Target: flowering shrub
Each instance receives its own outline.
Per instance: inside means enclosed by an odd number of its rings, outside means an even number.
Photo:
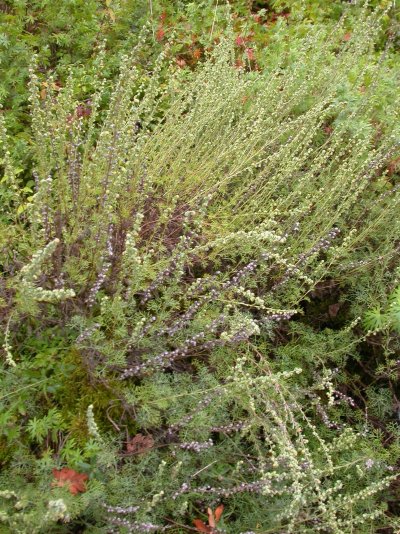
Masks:
[[[382,12],[360,11],[350,39],[342,18],[331,35],[319,28],[286,42],[284,26],[274,36],[281,53],[262,71],[237,63],[230,29],[203,63],[191,72],[183,71],[171,55],[172,42],[167,41],[149,76],[142,78],[137,59],[146,41],[146,27],[132,52],[122,58],[120,74],[110,95],[104,76],[104,52],[96,56],[93,96],[80,101],[72,73],[63,89],[49,81],[44,99],[35,67],[31,71],[30,89],[34,193],[21,189],[2,122],[3,164],[0,258],[0,317],[4,333],[2,461],[4,465],[1,521],[15,531],[59,529],[99,528],[117,532],[154,532],[187,527],[194,520],[216,532],[364,532],[392,523],[381,495],[390,492],[396,479],[397,444],[382,447],[360,403],[344,386],[345,366],[369,334],[357,330],[359,319],[349,312],[335,334],[322,328],[317,334],[307,323],[307,305],[321,290],[321,282],[333,279],[345,285],[380,268],[389,271],[398,257],[398,189],[389,178],[389,166],[399,148],[397,66],[390,48],[378,55],[373,46],[381,37]],[[224,512],[213,525],[204,523],[206,511],[222,505]],[[330,314],[336,316],[341,303],[334,303]]]

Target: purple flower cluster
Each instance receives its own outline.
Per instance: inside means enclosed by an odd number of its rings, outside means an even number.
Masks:
[[[80,334],[76,340],[76,343],[79,344],[83,342],[86,339],[90,337],[92,333],[100,327],[100,323],[96,323],[87,328]]]
[[[45,197],[49,197],[51,193],[52,187],[52,177],[49,173],[46,179],[40,180],[38,175],[36,171],[33,171],[33,174],[35,182],[35,188],[37,192]],[[50,240],[50,218],[52,209],[49,201],[43,201],[42,204],[42,222],[44,230],[44,235],[46,242]],[[39,191],[42,190],[43,192]]]
[[[109,226],[107,242],[107,252],[104,256],[103,263],[102,267],[94,285],[93,286],[90,291],[86,301],[89,307],[93,306],[95,302],[96,296],[98,292],[103,284],[106,278],[108,272],[111,266],[111,264],[114,254],[113,252],[112,241],[113,226],[111,223]]]
[[[213,441],[210,439],[204,442],[193,441],[189,442],[184,442],[180,444],[179,443],[179,448],[183,449],[184,450],[192,451],[198,453],[199,453],[210,448],[214,445]]]
[[[238,422],[236,423],[231,423],[227,425],[219,426],[214,426],[210,428],[211,433],[212,432],[218,432],[227,433],[227,434],[239,431],[247,427],[249,425],[243,422]]]
[[[195,410],[181,419],[180,421],[174,424],[170,425],[167,431],[168,436],[172,434],[185,426],[202,410],[208,406],[213,400],[213,396],[209,395],[203,399],[199,402]]]
[[[78,199],[80,183],[81,156],[81,155],[78,147],[82,145],[82,141],[71,142],[71,150],[69,154],[68,153],[69,159],[68,178],[72,194],[72,200],[76,206]]]
[[[178,358],[190,356],[195,347],[197,352],[208,351],[218,346],[231,345],[247,340],[250,334],[245,327],[231,335],[225,334],[220,338],[206,339],[211,334],[216,334],[219,326],[226,321],[227,317],[223,313],[202,331],[185,340],[182,345],[172,350],[166,350],[146,361],[138,363],[125,369],[119,379],[123,380],[133,376],[139,376],[145,373],[171,367]],[[229,279],[221,284],[219,288],[209,287],[210,279],[200,280],[193,286],[192,292],[200,292],[208,289],[208,293],[199,298],[170,326],[166,327],[159,331],[157,335],[164,335],[173,336],[186,326],[205,303],[217,300],[221,294],[228,291],[238,285],[242,279],[256,270],[258,264],[257,260],[252,260]],[[142,304],[151,298],[153,291],[162,283],[165,278],[173,275],[174,269],[178,264],[178,258],[183,257],[183,253],[179,253],[172,261],[167,269],[161,272],[142,295]],[[290,319],[294,312],[284,311],[271,314],[266,320],[277,321]],[[181,242],[185,246],[191,239],[184,235]],[[261,255],[262,260],[268,259],[268,254]],[[146,333],[142,331],[141,338]],[[218,272],[213,277],[222,273]]]
[[[212,275],[205,277],[196,279],[194,283],[187,289],[186,295],[191,296],[199,295],[208,289],[208,288],[213,286],[217,280],[217,277],[221,275],[221,271],[217,271]]]
[[[339,424],[331,421],[329,417],[323,407],[319,404],[316,404],[316,409],[326,427],[337,430],[342,428],[342,425]]]
[[[349,396],[348,396],[337,390],[336,389],[333,393],[335,397],[336,397],[338,401],[342,401],[354,408],[356,407],[356,403],[355,403],[354,399]]]
[[[290,265],[286,270],[282,278],[277,282],[273,286],[271,290],[274,291],[279,287],[286,283],[293,276],[301,274],[299,267],[305,264],[308,258],[309,258],[320,251],[327,251],[330,247],[333,241],[340,233],[340,228],[334,228],[330,230],[326,237],[318,241],[309,251],[305,253],[301,253],[298,257],[298,261],[296,265]]]
[[[172,495],[172,499],[175,500],[180,496],[186,493],[192,493],[212,495],[218,497],[227,498],[237,494],[248,492],[249,493],[258,493],[262,494],[266,488],[271,488],[271,482],[267,480],[257,480],[252,482],[243,482],[237,485],[230,487],[215,487],[208,485],[197,487],[193,487],[187,482],[183,483],[179,489]]]
[[[201,297],[201,299],[194,302],[188,309],[180,318],[180,319],[170,326],[160,331],[160,335],[165,334],[172,336],[182,329],[187,324],[188,324],[193,317],[205,303],[209,302],[213,298],[210,293],[210,295]]]
[[[197,222],[194,217],[197,213],[193,212],[187,212],[186,217],[187,219],[184,224],[185,235],[183,235],[179,238],[179,242],[176,248],[175,255],[171,260],[167,268],[160,272],[146,290],[142,293],[141,304],[143,305],[150,299],[154,291],[165,281],[183,270],[185,259],[188,259],[187,253],[194,240],[200,236],[195,229]]]
[[[205,338],[207,334],[214,333],[216,332],[220,324],[226,320],[226,316],[222,314],[220,316],[207,326],[205,330],[196,334],[185,341],[183,345],[171,351],[165,351],[151,359],[151,360],[126,369],[121,376],[121,380],[125,379],[131,376],[136,376],[149,370],[162,369],[170,366],[178,357],[187,355],[193,347],[197,347],[200,349],[209,349],[215,346],[221,340],[215,340],[207,341],[201,344],[198,343]]]
[[[136,513],[140,508],[139,506],[133,506],[125,507],[117,506],[103,505],[106,510],[108,513],[112,513],[123,514],[123,515],[132,513]]]
[[[170,528],[170,526],[164,526],[156,525],[152,523],[148,522],[132,522],[126,519],[116,517],[112,517],[107,520],[112,524],[117,525],[117,526],[126,528],[130,533],[142,533],[163,532]]]
[[[340,228],[334,228],[329,231],[326,237],[321,239],[307,252],[299,255],[299,262],[301,265],[305,263],[308,258],[320,251],[327,251],[330,247],[333,241],[340,233]]]
[[[231,288],[239,284],[239,283],[244,277],[253,272],[254,272],[258,265],[257,261],[253,260],[252,260],[240,270],[229,280],[222,285],[222,290],[230,289]]]
[[[265,317],[264,321],[274,321],[279,322],[284,320],[288,320],[297,312],[293,311],[288,311],[285,311],[274,313]]]
[[[172,259],[167,268],[160,272],[153,281],[143,293],[140,301],[142,305],[151,299],[153,292],[166,280],[172,277],[176,272],[182,260],[185,256],[183,252],[180,252]],[[184,236],[181,238],[186,240],[184,241],[190,241],[190,238]]]
[[[400,184],[399,184],[395,186],[388,191],[385,191],[387,192],[381,194],[379,198],[382,199],[395,193],[400,190]]]
[[[151,316],[143,325],[141,329],[137,332],[135,332],[135,335],[131,339],[127,345],[126,348],[127,352],[135,342],[136,344],[139,339],[143,339],[145,336],[149,331],[154,323],[157,319],[157,317],[155,316]]]
[[[172,499],[175,500],[181,495],[182,495],[190,491],[191,488],[189,483],[183,483],[178,491],[177,491],[172,495]]]
[[[170,327],[166,328],[159,333],[162,334],[174,335],[186,325],[198,311],[202,306],[209,302],[214,301],[224,292],[238,285],[242,278],[255,270],[257,266],[257,261],[252,261],[239,271],[230,279],[223,283],[219,290],[212,286],[207,295],[202,296],[190,306],[186,312]],[[206,289],[206,287],[210,282],[209,278],[202,285],[201,280],[196,286],[196,290],[199,291]],[[214,276],[221,274],[218,270]]]
[[[230,488],[214,487],[207,486],[196,488],[195,492],[206,493],[212,493],[219,496],[226,498],[239,493],[249,492],[250,493],[262,493],[270,484],[270,482],[265,480],[257,480],[259,481],[247,482],[243,482],[237,485]]]

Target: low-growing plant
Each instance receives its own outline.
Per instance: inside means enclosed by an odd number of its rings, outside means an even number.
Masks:
[[[0,318],[3,329],[4,432],[1,440],[3,523],[16,532],[84,529],[95,531],[158,532],[185,529],[192,523],[217,532],[364,532],[389,525],[383,496],[396,479],[395,446],[385,448],[353,398],[343,391],[333,369],[345,362],[365,336],[354,331],[358,321],[349,315],[339,332],[315,332],[300,320],[321,280],[334,278],[343,284],[379,266],[388,269],[397,261],[397,186],[389,181],[387,167],[399,148],[397,68],[389,46],[382,55],[373,49],[381,34],[381,14],[356,9],[359,19],[348,39],[343,18],[332,33],[317,29],[286,43],[284,27],[275,36],[281,52],[266,71],[252,70],[252,64],[237,65],[231,30],[193,73],[179,68],[171,51],[173,43],[166,42],[150,76],[142,77],[136,61],[148,30],[143,31],[133,52],[122,59],[120,75],[110,96],[103,76],[104,56],[101,51],[95,61],[94,93],[89,100],[80,101],[72,73],[64,87],[55,89],[50,78],[45,96],[34,66],[31,71],[30,93],[34,166],[32,191],[20,190],[3,123],[2,130],[4,178],[1,183]],[[216,522],[215,510],[223,504],[225,509]],[[380,105],[384,94],[387,99],[384,117]]]

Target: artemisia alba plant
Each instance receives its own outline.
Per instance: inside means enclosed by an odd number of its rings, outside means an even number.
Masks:
[[[136,50],[121,59],[121,73],[110,96],[102,79],[102,54],[98,59],[98,89],[89,102],[78,101],[72,75],[65,87],[42,98],[35,68],[31,73],[31,92],[35,194],[27,201],[15,186],[17,174],[5,148],[5,184],[9,185],[7,216],[14,218],[16,231],[6,233],[7,252],[1,251],[2,273],[0,289],[5,361],[16,377],[24,363],[24,327],[37,332],[56,326],[80,357],[82,379],[110,391],[111,401],[100,415],[122,439],[122,427],[151,431],[163,452],[151,452],[147,477],[138,473],[139,462],[116,467],[117,476],[106,491],[111,524],[133,532],[160,532],[193,509],[199,499],[214,507],[223,497],[227,524],[231,505],[233,532],[254,531],[286,532],[364,532],[378,523],[384,512],[373,500],[393,479],[388,461],[380,460],[379,469],[370,471],[357,445],[368,448],[367,437],[331,423],[323,405],[324,437],[313,420],[315,399],[296,384],[298,369],[283,372],[269,367],[265,345],[279,325],[302,313],[301,302],[324,276],[341,276],[395,260],[399,225],[396,217],[400,197],[389,182],[385,168],[399,146],[399,96],[394,85],[399,73],[388,59],[390,48],[380,57],[373,49],[380,32],[380,16],[363,14],[348,40],[343,19],[330,35],[317,29],[287,46],[283,31],[274,38],[283,41],[278,57],[264,73],[236,67],[230,33],[193,74],[169,66],[170,48],[167,44],[149,77],[144,80],[136,66]],[[87,407],[91,436],[104,446],[101,426],[95,424],[92,398]],[[125,495],[121,488],[132,473],[141,480]],[[199,395],[206,383],[217,399],[202,396],[194,403],[191,388]],[[389,94],[383,118],[378,102],[383,93]],[[172,402],[164,393],[177,387],[181,391]],[[335,402],[328,387],[328,409]],[[109,415],[117,405],[118,423]],[[107,465],[99,463],[99,470],[107,477]],[[209,404],[219,408],[206,415]],[[228,363],[222,374],[220,360]]]

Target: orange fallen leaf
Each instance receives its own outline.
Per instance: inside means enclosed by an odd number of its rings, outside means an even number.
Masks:
[[[195,526],[197,531],[209,534],[212,530],[211,527],[207,526],[203,521],[199,519],[196,519],[192,521]]]
[[[202,50],[200,48],[196,48],[193,52],[193,58],[196,60],[200,59],[200,58],[202,54]]]
[[[225,505],[221,504],[216,509],[214,513],[215,517],[215,522],[217,523],[219,522],[222,515],[224,508],[224,506]]]
[[[66,467],[59,470],[53,468],[53,473],[55,480],[52,484],[53,487],[62,487],[67,486],[71,494],[75,495],[81,492],[86,492],[86,482],[88,479],[88,475],[76,472],[75,470]]]
[[[211,528],[215,528],[216,526],[216,524],[213,512],[211,508],[207,508],[208,520],[209,525]]]
[[[221,518],[224,509],[223,503],[216,508],[214,513],[211,508],[207,508],[208,520],[208,526],[202,520],[198,519],[193,520],[193,523],[198,531],[209,534],[213,532]]]

